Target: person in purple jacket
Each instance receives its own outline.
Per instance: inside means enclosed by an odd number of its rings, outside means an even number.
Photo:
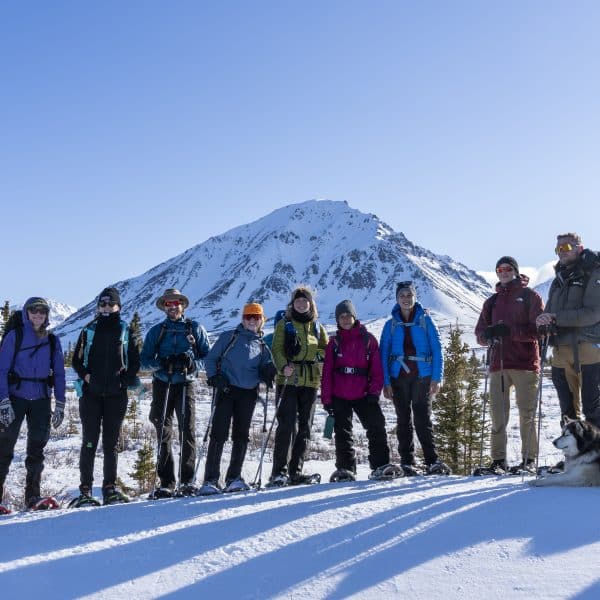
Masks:
[[[40,487],[41,476],[44,466],[44,449],[49,439],[51,423],[57,429],[63,421],[65,404],[65,379],[64,358],[59,339],[48,333],[49,304],[43,297],[32,297],[27,300],[21,312],[22,322],[5,334],[0,351],[0,494],[4,489],[4,484],[13,456],[13,452],[24,418],[28,425],[27,439],[25,499],[27,507],[32,509],[55,507],[41,496]],[[51,404],[52,388],[56,399],[54,413]]]
[[[377,341],[357,319],[357,313],[351,300],[344,300],[336,306],[335,313],[338,329],[336,335],[330,337],[325,353],[321,383],[321,400],[325,409],[335,420],[334,424],[336,457],[336,470],[331,477],[331,481],[354,481],[356,473],[356,454],[353,445],[353,416],[355,412],[366,431],[369,449],[369,461],[372,471],[370,478],[397,476],[401,474],[400,468],[389,464],[390,454],[385,426],[385,418],[379,404],[379,399],[383,386],[383,370]]]

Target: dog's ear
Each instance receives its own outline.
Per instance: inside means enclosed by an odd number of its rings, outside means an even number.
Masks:
[[[562,426],[564,427],[574,420],[572,419],[566,415],[563,415],[562,422]]]
[[[577,435],[578,435],[583,438],[584,436],[584,427],[581,421],[577,420],[571,420],[569,421],[573,423],[573,427]]]

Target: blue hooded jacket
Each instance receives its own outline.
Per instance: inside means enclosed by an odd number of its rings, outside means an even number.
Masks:
[[[14,370],[20,377],[46,379],[50,373],[51,364],[50,355],[51,349],[48,334],[41,338],[37,335],[28,317],[27,311],[23,308],[22,312],[23,328],[23,340],[15,358]],[[51,398],[52,390],[44,381],[29,381],[23,380],[16,384],[8,385],[8,373],[10,369],[15,348],[16,338],[16,332],[12,330],[5,335],[0,352],[0,399],[12,396],[28,400]],[[54,392],[56,400],[56,408],[64,410],[65,400],[65,373],[63,352],[59,339],[56,337],[53,365],[54,369]]]
[[[380,342],[380,349],[384,374],[384,385],[390,385],[391,377],[398,378],[403,361],[405,327],[410,325],[411,329],[412,340],[416,350],[416,355],[420,360],[416,361],[419,377],[431,376],[432,381],[441,382],[443,370],[443,359],[441,343],[439,332],[431,317],[418,302],[416,302],[414,318],[411,325],[406,324],[402,321],[400,305],[396,304],[392,310],[392,318],[386,322],[382,331]]]

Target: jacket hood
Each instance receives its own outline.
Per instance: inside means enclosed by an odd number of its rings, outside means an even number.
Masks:
[[[401,313],[401,309],[400,304],[396,303],[393,308],[391,313],[393,318],[397,320],[402,320]],[[422,305],[417,301],[415,304],[415,312],[413,321],[416,321],[424,312]]]

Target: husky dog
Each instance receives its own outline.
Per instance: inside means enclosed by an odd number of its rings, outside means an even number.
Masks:
[[[586,421],[568,419],[565,423],[560,436],[553,441],[554,446],[563,451],[565,458],[564,472],[546,475],[529,483],[534,486],[600,486],[600,429]]]

